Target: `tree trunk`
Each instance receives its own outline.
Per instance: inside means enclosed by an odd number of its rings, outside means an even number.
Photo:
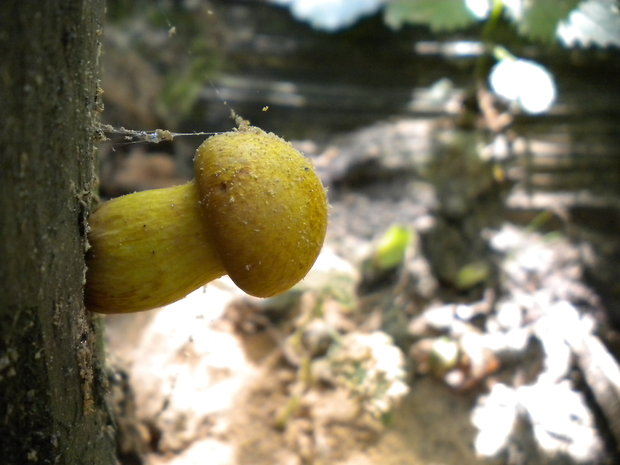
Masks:
[[[112,419],[105,402],[105,380],[99,330],[93,317],[85,312],[83,301],[84,255],[86,244],[86,220],[95,180],[94,169],[95,122],[98,115],[98,56],[104,6],[101,0],[66,0],[44,1],[2,0],[0,4],[0,401],[0,462],[10,464],[115,464],[115,449]]]

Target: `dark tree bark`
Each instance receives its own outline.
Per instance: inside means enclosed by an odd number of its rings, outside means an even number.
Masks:
[[[102,0],[65,0],[47,1],[3,0],[0,4],[0,427],[0,462],[10,464],[114,464],[115,460],[112,420],[105,401],[105,382],[102,353],[96,321],[84,310],[83,295],[86,219],[94,183],[94,156],[95,124],[98,114],[98,57],[104,5]]]

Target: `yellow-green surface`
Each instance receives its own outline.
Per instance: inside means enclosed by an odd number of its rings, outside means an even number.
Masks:
[[[198,199],[196,184],[191,182],[181,186],[139,192],[111,200],[101,205],[89,218],[89,239],[91,246],[87,254],[86,305],[89,310],[105,313],[130,312],[145,310],[174,302],[205,283],[223,275],[225,271],[215,250],[211,234],[197,211]]]
[[[277,136],[252,127],[208,138],[196,151],[195,168],[206,218],[218,243],[218,251],[229,275],[238,286],[249,294],[261,297],[268,297],[285,291],[305,276],[318,256],[324,240],[327,222],[327,203],[325,191],[310,162],[287,142]]]

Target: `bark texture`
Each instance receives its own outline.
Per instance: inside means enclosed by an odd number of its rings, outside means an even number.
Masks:
[[[115,460],[112,419],[105,402],[105,379],[96,321],[85,312],[83,303],[84,253],[86,242],[86,219],[94,183],[94,125],[98,111],[98,56],[104,6],[101,0],[70,0],[40,1],[6,0],[0,3],[0,179],[0,397],[0,462],[10,464],[113,464]]]

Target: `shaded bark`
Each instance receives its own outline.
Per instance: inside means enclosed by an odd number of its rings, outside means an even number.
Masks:
[[[105,378],[96,320],[85,312],[83,301],[84,253],[86,242],[86,219],[94,183],[94,123],[98,115],[98,56],[104,6],[101,0],[61,0],[46,2],[9,0],[0,2],[0,184],[0,407],[0,461],[4,463],[105,464],[115,463],[112,420],[105,403]]]

